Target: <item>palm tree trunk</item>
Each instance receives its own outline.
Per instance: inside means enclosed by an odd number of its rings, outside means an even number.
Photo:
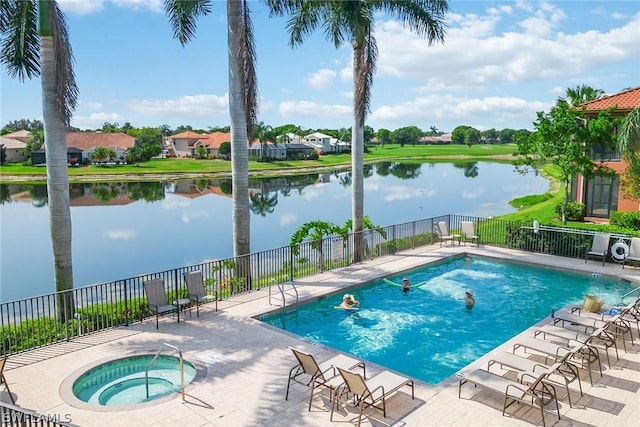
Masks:
[[[249,274],[249,267],[242,264],[249,262],[249,257],[242,257],[250,253],[250,217],[248,187],[248,159],[247,120],[245,112],[242,82],[242,72],[238,31],[242,24],[242,2],[238,0],[227,0],[228,36],[229,88],[229,102],[231,137],[232,185],[232,211],[234,255],[238,261],[236,264],[239,274]],[[246,275],[248,283],[251,279]]]
[[[53,37],[47,36],[41,36],[40,47],[42,73],[41,75],[44,129],[46,148],[46,157],[48,200],[50,215],[50,226],[54,264],[55,287],[57,292],[61,292],[56,300],[58,320],[62,322],[73,318],[74,306],[72,290],[73,286],[72,251],[72,233],[69,194],[69,186],[67,158],[66,130],[58,109],[57,98],[57,76],[55,57],[55,49]]]
[[[351,146],[352,168],[352,217],[354,242],[353,255],[353,262],[357,263],[362,261],[364,257],[363,234],[363,206],[364,202],[363,185],[363,168],[364,146],[364,113],[360,108],[360,104],[357,94],[354,98],[354,124],[352,130]],[[364,49],[353,49],[353,68],[354,87],[357,93],[357,88],[359,84],[359,74],[361,70],[363,60],[362,56]]]

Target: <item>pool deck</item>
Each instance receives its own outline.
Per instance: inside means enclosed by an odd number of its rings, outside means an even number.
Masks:
[[[288,372],[295,362],[289,346],[313,353],[320,362],[334,355],[336,351],[304,341],[263,324],[252,317],[277,309],[275,298],[270,306],[267,289],[221,301],[217,313],[209,306],[201,307],[200,318],[188,316],[178,324],[172,316],[161,317],[159,330],[155,330],[155,318],[9,357],[5,375],[17,405],[50,417],[66,418],[77,426],[301,426],[356,425],[358,412],[353,406],[342,407],[330,423],[330,411],[326,391],[314,399],[311,411],[307,410],[309,388],[296,384],[292,385],[289,400],[285,401]],[[98,362],[140,353],[154,353],[163,342],[177,346],[183,351],[185,359],[200,367],[200,377],[186,388],[186,401],[182,403],[179,393],[150,406],[127,410],[94,411],[69,405],[60,395],[68,393],[66,378]],[[378,409],[365,409],[362,426],[520,426],[543,425],[539,410],[522,405],[509,407],[503,417],[501,395],[465,384],[462,388],[462,398],[458,398],[458,379],[454,376],[435,386],[416,380],[414,401],[405,387],[387,400],[387,419]],[[603,362],[603,376],[594,371],[594,386],[590,385],[586,372],[581,370],[584,396],[580,397],[576,384],[571,384],[573,407],[569,407],[564,387],[558,386],[561,421],[547,405],[545,420],[547,426],[636,426],[640,417],[640,339],[633,324],[635,346],[627,341],[627,351],[619,349],[620,359],[616,360],[614,349],[609,350],[612,367]],[[621,277],[640,283],[640,269],[601,264],[597,262],[532,254],[492,247],[442,247],[433,245],[365,262],[295,281],[301,301],[339,292],[365,282],[443,259],[454,254],[468,253]],[[517,336],[461,370],[466,372],[479,367],[486,368],[491,353],[510,349]],[[386,368],[367,362],[367,377]],[[9,401],[5,388],[0,385],[0,397],[4,403]],[[522,334],[532,336],[531,328]]]

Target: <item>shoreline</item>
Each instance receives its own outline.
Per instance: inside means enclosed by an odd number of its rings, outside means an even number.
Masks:
[[[176,172],[156,173],[134,173],[128,172],[124,173],[104,174],[69,175],[69,183],[106,182],[127,181],[125,182],[138,181],[181,180],[207,178],[211,179],[220,178],[231,178],[231,170],[227,171]],[[261,170],[249,170],[248,175],[252,178],[264,178],[280,176],[287,176],[307,174],[338,170],[347,170],[351,168],[351,164],[337,164],[330,166],[317,166],[267,169]],[[481,157],[457,155],[453,156],[442,156],[425,158],[403,157],[384,159],[366,160],[364,165],[390,161],[422,161],[427,162],[435,160],[504,161],[511,161],[517,157],[510,155],[500,155]],[[26,183],[30,184],[37,183],[47,183],[47,174],[34,174],[16,175],[0,173],[0,184],[15,183],[15,184]]]

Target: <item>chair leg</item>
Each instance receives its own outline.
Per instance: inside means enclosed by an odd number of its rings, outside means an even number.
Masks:
[[[11,392],[7,381],[5,375],[0,373],[0,384],[4,384],[7,392],[11,401],[11,403],[15,405],[15,401]]]

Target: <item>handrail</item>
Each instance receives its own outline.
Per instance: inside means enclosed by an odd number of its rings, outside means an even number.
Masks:
[[[285,296],[284,289],[281,285],[281,284],[277,282],[275,278],[274,279],[273,277],[272,282],[277,287],[280,294],[282,298],[282,310],[284,310],[286,306],[286,298]],[[290,283],[295,293],[296,297],[296,308],[297,308],[299,300],[299,294],[295,285],[294,281],[290,277]],[[271,287],[269,287],[269,304],[271,304]]]
[[[620,304],[621,305],[623,304],[624,298],[634,293],[635,292],[639,292],[640,294],[640,287],[637,288],[625,294],[621,297]]]
[[[170,347],[178,352],[180,361],[181,388],[181,393],[182,401],[185,402],[185,393],[184,370],[184,364],[182,351],[176,346],[166,343],[162,343],[159,347],[153,358],[145,371],[145,380],[146,394],[146,398],[149,398],[149,382],[148,375],[149,371],[159,356],[164,346]]]
[[[542,231],[568,232],[573,234],[590,235],[594,235],[601,232],[593,230],[577,229],[577,228],[553,226],[539,225],[538,227],[532,226],[521,226],[520,229],[528,229]],[[625,239],[629,239],[632,237],[630,235],[618,233],[606,233],[610,234],[611,238]]]

